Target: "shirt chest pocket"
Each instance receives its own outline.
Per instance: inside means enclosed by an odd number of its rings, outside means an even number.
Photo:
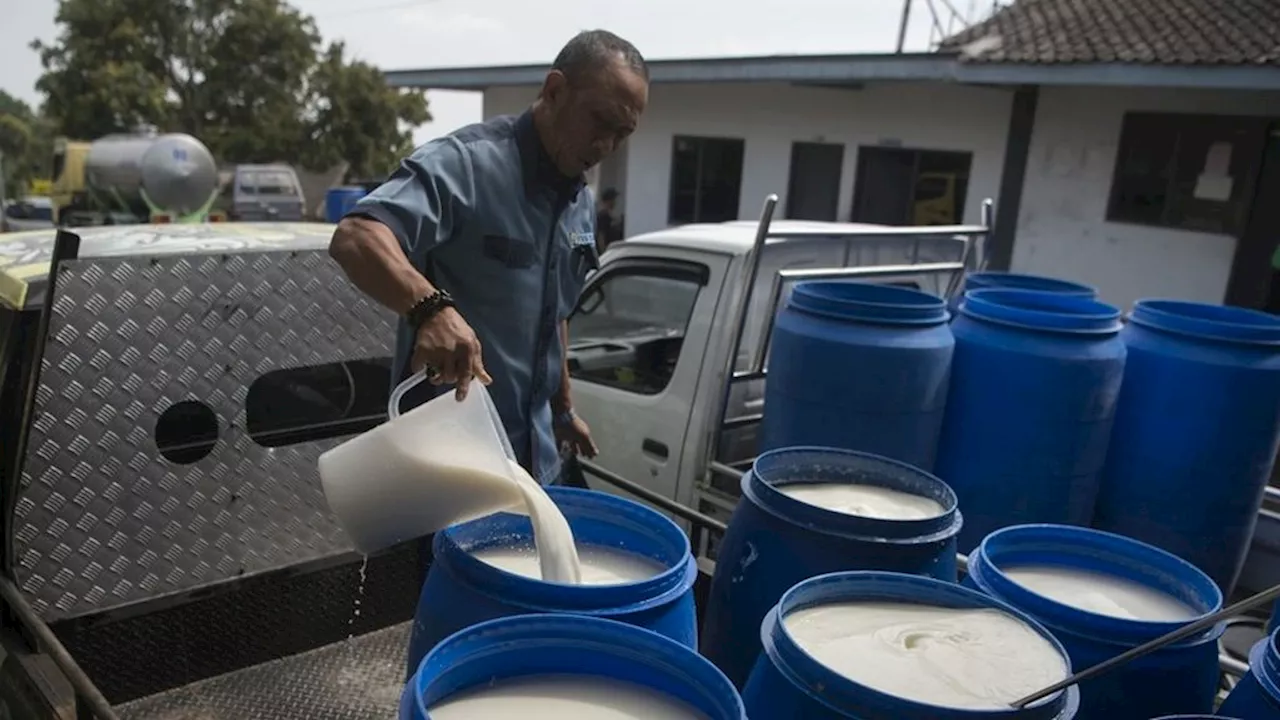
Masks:
[[[560,274],[560,305],[561,317],[565,317],[574,307],[590,273],[599,268],[599,259],[595,244],[593,229],[590,223],[580,220],[576,222],[561,223],[557,230],[556,249],[561,256],[563,270]]]

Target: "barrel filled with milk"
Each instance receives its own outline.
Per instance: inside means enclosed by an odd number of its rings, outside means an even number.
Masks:
[[[1023,611],[1047,627],[1069,652],[1073,666],[1081,669],[1095,665],[1222,608],[1221,590],[1207,575],[1188,562],[1152,546],[1131,539],[1086,528],[1055,525],[1027,525],[1007,528],[990,534],[970,556],[966,583]],[[1084,720],[1137,720],[1180,712],[1211,713],[1219,684],[1218,640],[1225,628],[1221,623],[1207,631],[1134,660],[1081,684],[1081,705],[1078,717]]]
[[[1121,326],[1118,309],[1084,297],[1026,290],[993,289],[970,291],[952,328],[956,344],[949,394],[935,472],[955,490],[966,521],[959,539],[960,550],[967,553],[989,532],[1015,523],[1044,522],[1088,525],[1092,517],[1124,369],[1125,347],[1118,337]]]
[[[562,614],[545,614],[507,617],[470,626],[443,640],[424,658],[405,687],[401,700],[399,720],[477,720],[491,718],[518,718],[524,720],[610,720],[636,718],[671,720],[743,720],[747,718],[737,691],[715,667],[691,649],[654,632],[615,621]]]
[[[1010,703],[1070,676],[1073,667],[1063,647],[1047,630],[1025,614],[996,599],[952,583],[899,573],[851,572],[824,575],[804,581],[788,591],[766,617],[760,630],[763,649],[743,690],[744,705],[751,718],[869,719],[928,720],[963,718],[970,720],[1066,720],[1075,717],[1079,692],[1073,687],[1016,710]]]
[[[839,449],[802,447],[777,450],[761,455],[741,480],[742,499],[735,510],[722,543],[705,610],[701,650],[739,687],[746,679],[760,649],[759,625],[784,592],[800,581],[821,574],[844,570],[886,570],[923,575],[950,581],[956,581],[956,535],[963,523],[953,492],[941,480],[917,468],[884,457]]]
[[[777,319],[771,338],[760,451],[800,445],[837,447],[880,454],[926,469],[932,468],[943,413],[953,345],[945,302],[938,297],[906,288],[866,283],[817,281],[798,283]]]
[[[1094,527],[1143,540],[1188,560],[1211,576],[1227,594],[1231,593],[1244,562],[1280,440],[1280,317],[1249,309],[1167,300],[1138,301],[1121,336],[1129,351],[1113,434],[1096,510]]]
[[[551,487],[545,492],[567,521],[577,548],[582,573],[578,584],[544,580],[530,517],[504,511],[437,532],[433,542],[434,559],[420,596],[407,657],[409,673],[434,646],[453,632],[477,623],[506,616],[542,612],[562,612],[617,620],[650,629],[690,648],[697,646],[696,617],[692,588],[698,573],[686,533],[667,517],[635,501],[591,490]]]

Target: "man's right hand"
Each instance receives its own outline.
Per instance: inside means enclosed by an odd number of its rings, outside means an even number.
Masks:
[[[456,397],[460,401],[465,398],[472,379],[478,379],[486,386],[493,381],[483,366],[481,347],[475,332],[454,308],[445,308],[425,322],[417,332],[411,360],[411,368],[415,373],[429,367],[437,371],[427,379],[435,385],[452,384],[456,386]]]

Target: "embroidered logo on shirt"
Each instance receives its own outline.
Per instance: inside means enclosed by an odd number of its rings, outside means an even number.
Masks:
[[[593,232],[571,232],[569,236],[571,247],[595,246],[595,238]]]

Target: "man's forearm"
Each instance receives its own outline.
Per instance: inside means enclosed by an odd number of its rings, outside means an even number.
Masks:
[[[572,403],[570,391],[569,356],[569,334],[567,321],[561,321],[560,336],[562,348],[562,361],[561,384],[559,391],[552,399],[553,412],[558,415],[567,412],[572,409]]]
[[[407,259],[393,233],[385,225],[370,219],[349,216],[340,222],[331,241],[329,251],[355,286],[386,307],[401,315],[409,311],[419,300],[435,292],[435,288]]]

